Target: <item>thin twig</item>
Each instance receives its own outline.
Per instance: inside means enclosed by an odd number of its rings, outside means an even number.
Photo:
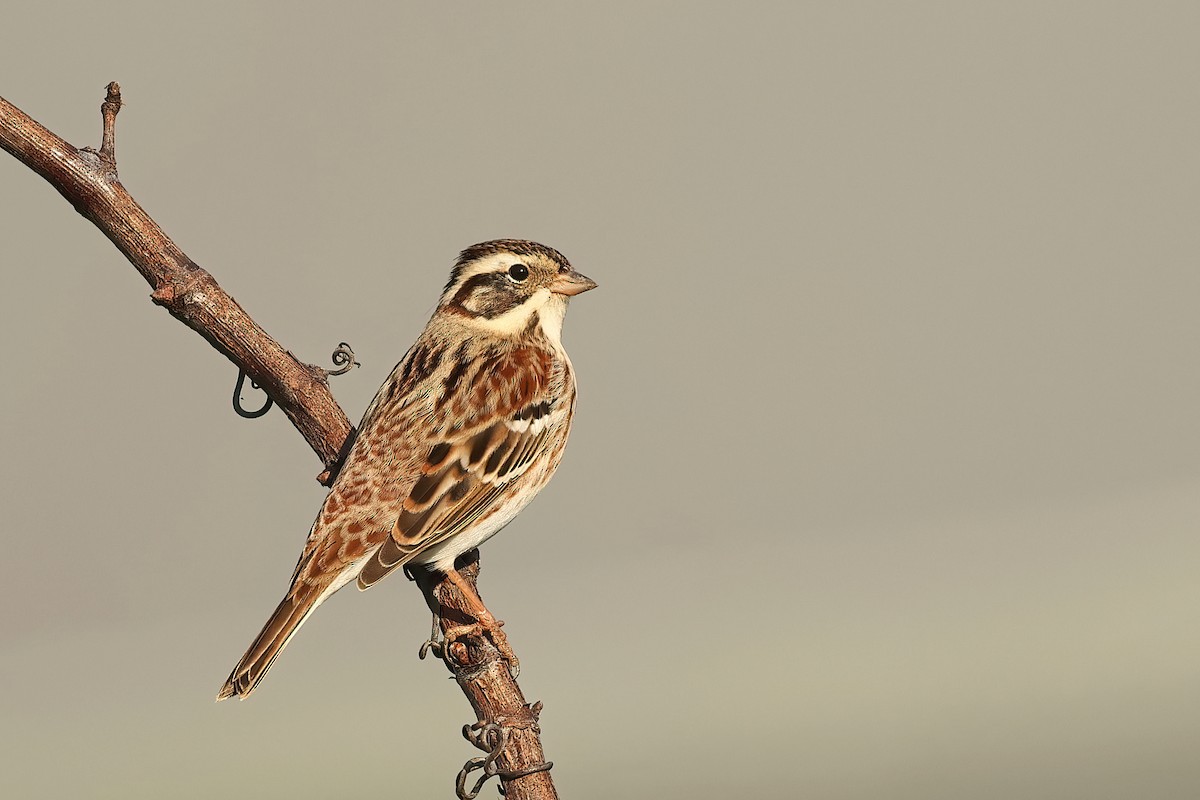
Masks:
[[[122,104],[119,84],[115,82],[110,82],[107,87],[106,99],[101,105],[103,124],[102,143],[100,153],[101,158],[115,169],[116,164],[115,151],[115,121]]]

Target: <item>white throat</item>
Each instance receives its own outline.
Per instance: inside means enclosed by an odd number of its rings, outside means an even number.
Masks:
[[[539,310],[539,318],[540,326],[547,339],[555,349],[565,357],[566,356],[561,339],[561,334],[566,312],[570,299],[562,295],[552,294]]]

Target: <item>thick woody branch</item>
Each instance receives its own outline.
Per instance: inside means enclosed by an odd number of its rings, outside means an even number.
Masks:
[[[75,148],[0,97],[0,146],[44,178],[115,244],[153,288],[151,299],[198,333],[257,383],[281,407],[327,467],[321,482],[330,483],[353,429],[329,391],[324,370],[299,362],[246,314],[209,273],[199,267],[172,242],[118,181],[115,154],[115,120],[121,106],[120,86],[111,82],[102,106],[103,135],[100,149]],[[469,636],[443,649],[443,657],[481,722],[504,730],[503,745],[492,763],[511,800],[554,800],[557,796],[541,751],[536,706],[530,707],[497,650],[485,636]],[[414,568],[413,574],[432,609],[440,611],[443,628],[469,621],[468,603],[453,583],[440,574]],[[477,550],[461,558],[459,571],[474,587],[479,571]]]
[[[102,107],[103,135],[101,149],[75,148],[0,97],[0,146],[44,178],[114,243],[152,287],[151,299],[200,335],[248,375],[281,408],[330,471],[334,467],[352,426],[328,389],[325,370],[298,361],[246,314],[207,272],[186,256],[124,188],[118,179],[115,155],[115,120],[121,105],[120,86],[110,82]]]
[[[500,653],[486,636],[473,636],[440,649],[442,658],[475,711],[480,724],[492,722],[508,729],[508,745],[495,761],[507,800],[547,800],[558,797],[548,768],[517,777],[511,775],[544,763],[544,755],[539,736],[538,715],[540,704],[530,706]],[[410,567],[410,573],[422,591],[431,610],[439,616],[443,634],[452,627],[473,621],[468,612],[467,600],[453,583],[440,574],[417,567]],[[474,587],[479,573],[479,550],[472,550],[455,562],[457,571]]]

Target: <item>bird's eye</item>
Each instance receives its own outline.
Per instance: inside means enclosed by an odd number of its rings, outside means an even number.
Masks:
[[[519,283],[524,281],[528,278],[529,272],[525,264],[515,263],[509,268],[508,273],[509,277],[514,281]]]

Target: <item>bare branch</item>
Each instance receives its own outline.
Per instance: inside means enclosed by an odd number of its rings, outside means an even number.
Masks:
[[[199,334],[256,382],[291,420],[327,468],[322,477],[328,480],[353,427],[329,391],[324,369],[298,361],[252,320],[209,274],[184,255],[118,181],[115,157],[115,120],[122,103],[119,86],[111,82],[101,108],[104,125],[101,149],[75,148],[0,97],[0,146],[42,176],[114,243],[153,288],[151,299]]]
[[[437,649],[475,711],[479,727],[489,722],[507,730],[507,747],[495,760],[508,800],[546,800],[557,797],[539,738],[538,714],[541,703],[529,705],[501,654],[486,636],[478,636]],[[422,591],[431,610],[439,614],[443,633],[453,626],[472,621],[467,600],[453,583],[438,573],[415,567],[409,571]],[[460,558],[455,565],[459,573],[474,587],[480,570],[478,550],[472,550]]]

